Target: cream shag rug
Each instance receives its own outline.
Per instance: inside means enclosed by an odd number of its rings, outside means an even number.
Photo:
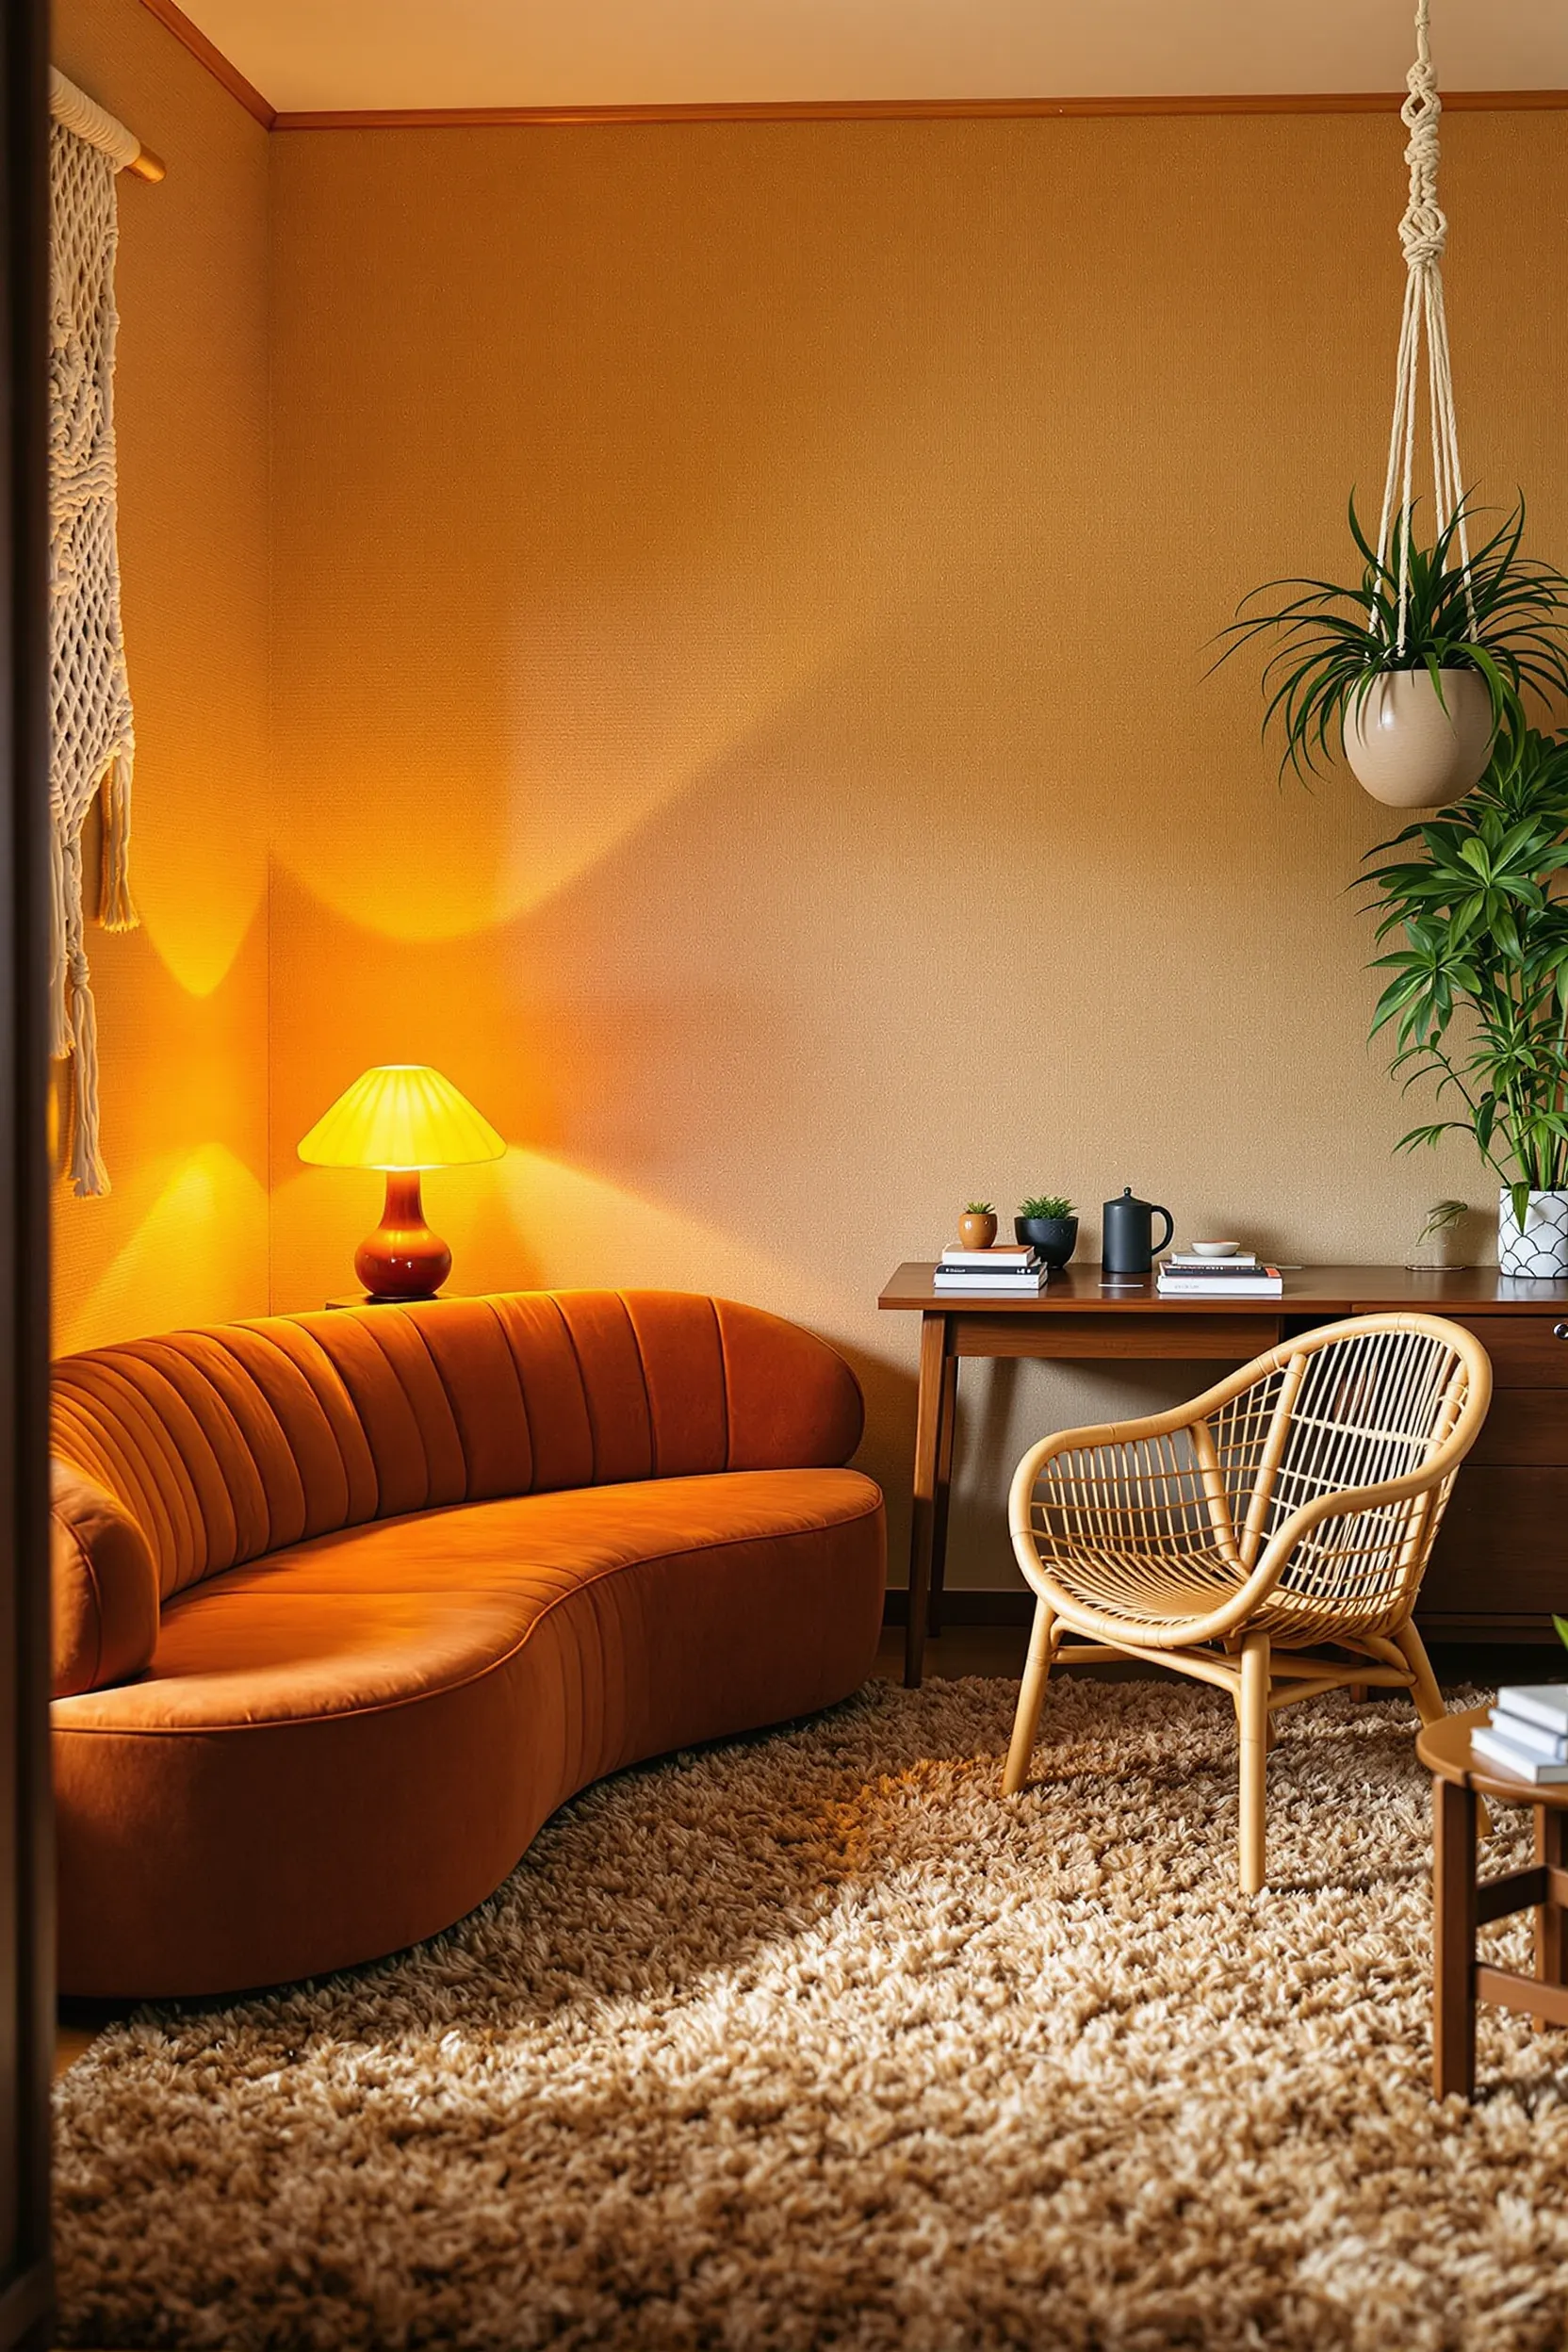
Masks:
[[[1250,1903],[1236,1894],[1233,1721],[1218,1693],[1158,1684],[1053,1686],[1030,1793],[1004,1802],[997,1778],[1017,1686],[974,1680],[870,1690],[825,1718],[639,1770],[587,1792],[554,1820],[499,1895],[442,1939],[368,1970],[201,2013],[150,2010],[106,2034],[59,2085],[59,2251],[65,2344],[251,2347],[474,2346],[1069,2348],[1294,2346],[1348,2352],[1555,2352],[1568,2341],[1568,2037],[1483,2012],[1483,2097],[1472,2110],[1429,2099],[1428,1800],[1405,1707],[1318,1700],[1288,1712],[1270,1769],[1271,1892]],[[1518,1852],[1515,1812],[1494,1848]]]

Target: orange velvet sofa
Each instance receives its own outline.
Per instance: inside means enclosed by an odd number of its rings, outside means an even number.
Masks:
[[[642,1758],[827,1707],[869,1674],[881,1624],[886,1541],[879,1490],[845,1464],[862,1430],[861,1395],[848,1365],[822,1341],[755,1308],[678,1293],[567,1291],[308,1314],[143,1339],[69,1357],[57,1364],[54,1415],[55,1752],[62,1990],[102,1997],[203,1995],[295,1979],[387,1953],[446,1927],[495,1890],[552,1811],[589,1782]]]

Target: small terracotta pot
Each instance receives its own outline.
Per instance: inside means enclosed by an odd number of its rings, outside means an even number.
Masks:
[[[1429,674],[1425,669],[1387,671],[1374,680],[1361,705],[1348,710],[1342,729],[1346,758],[1362,787],[1382,804],[1402,808],[1433,808],[1450,802],[1471,790],[1485,768],[1494,737],[1491,699],[1481,674],[1465,668],[1440,670],[1444,700],[1440,703]]]
[[[995,1242],[999,1224],[995,1214],[966,1212],[958,1219],[958,1229],[961,1247],[967,1250],[989,1249]]]

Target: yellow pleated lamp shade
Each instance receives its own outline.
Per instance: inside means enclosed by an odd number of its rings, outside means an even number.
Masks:
[[[369,1069],[346,1090],[299,1143],[299,1158],[312,1165],[393,1169],[421,1169],[489,1160],[504,1156],[503,1138],[441,1073],[430,1066],[397,1065]]]

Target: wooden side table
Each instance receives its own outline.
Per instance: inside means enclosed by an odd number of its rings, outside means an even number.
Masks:
[[[1545,2023],[1568,2027],[1568,1785],[1536,1788],[1471,1755],[1470,1732],[1487,1722],[1489,1710],[1481,1707],[1425,1727],[1417,1739],[1417,1754],[1433,1775],[1434,1849],[1433,1912],[1434,1947],[1433,2078],[1435,2096],[1474,2096],[1477,2001],[1483,2000],[1531,2015]],[[1494,1802],[1532,1805],[1535,1816],[1535,1865],[1477,1883],[1477,1807],[1479,1795]],[[1535,1976],[1528,1977],[1477,1961],[1475,1946],[1478,1925],[1535,1908]]]

